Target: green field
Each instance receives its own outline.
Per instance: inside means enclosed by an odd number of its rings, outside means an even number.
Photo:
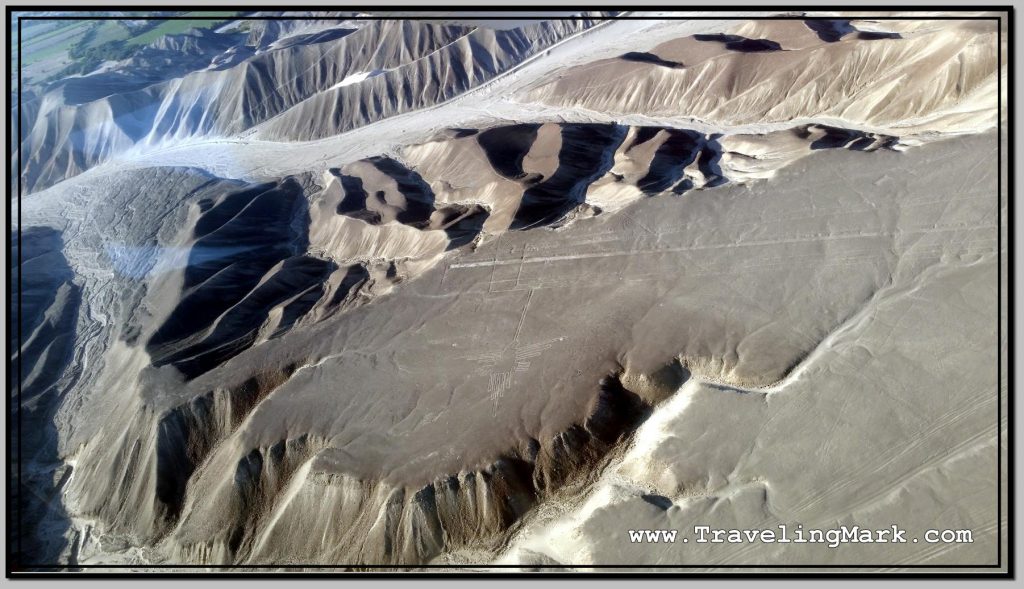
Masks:
[[[83,37],[90,27],[90,23],[86,21],[70,21],[62,22],[40,34],[35,34],[33,30],[39,27],[22,25],[24,36],[21,46],[24,53],[23,58],[23,65],[27,66],[40,61],[45,60],[66,52],[72,47]],[[13,28],[12,37],[16,38],[18,33],[16,25]],[[15,46],[14,55],[16,60],[17,46]]]
[[[72,29],[79,28],[83,31],[88,28],[88,22],[78,21],[57,22],[55,26],[50,23],[39,21],[26,21],[22,26],[26,43],[37,44],[53,38]],[[44,32],[40,34],[36,32],[39,29],[44,29]]]
[[[182,16],[194,17],[194,20],[167,20],[156,27],[127,41],[127,45],[144,45],[158,40],[161,36],[179,34],[183,33],[193,28],[211,28],[241,14],[241,12],[217,12],[196,11],[186,13]]]
[[[119,21],[107,20],[98,25],[95,36],[84,48],[94,47],[110,41],[128,39],[131,34],[127,27],[123,26]]]
[[[92,48],[96,48],[113,41],[124,41],[127,46],[137,46],[151,43],[166,35],[181,34],[193,28],[211,28],[242,14],[240,11],[191,11],[181,15],[195,18],[187,20],[164,20],[149,30],[133,36],[130,29],[119,20],[71,21],[57,21],[56,26],[40,21],[27,21],[22,26],[25,37],[22,44],[24,66],[59,56],[66,53],[77,46],[80,53]],[[12,38],[17,36],[17,24],[12,22]],[[95,27],[95,34],[86,40],[88,31]],[[37,35],[34,29],[46,29]]]
[[[23,72],[27,83],[45,82],[76,74],[84,74],[99,66],[104,60],[120,60],[131,56],[139,47],[156,41],[163,36],[181,34],[191,29],[211,29],[243,15],[243,11],[192,11],[180,13],[148,13],[152,16],[185,16],[189,19],[175,20],[161,18],[148,20],[139,27],[138,17],[127,16],[117,19],[105,19],[66,21],[25,21],[22,25]],[[14,21],[12,35],[17,36],[17,25]],[[11,57],[17,65],[17,49]]]

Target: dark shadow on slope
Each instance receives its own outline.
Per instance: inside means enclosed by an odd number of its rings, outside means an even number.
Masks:
[[[72,281],[74,275],[62,252],[63,242],[60,232],[48,227],[28,227],[21,232],[20,265],[17,232],[12,236],[11,251],[12,296],[10,301],[13,324],[10,346],[13,369],[8,377],[12,393],[9,399],[12,422],[21,425],[10,429],[10,448],[15,461],[22,460],[10,473],[14,491],[8,529],[8,543],[13,559],[9,566],[16,568],[38,564],[56,564],[62,552],[69,549],[65,534],[72,528],[60,498],[61,487],[69,480],[71,469],[62,464],[57,448],[58,434],[53,419],[63,394],[60,379],[73,359],[76,323],[81,303],[80,289]],[[77,564],[73,545],[69,564]]]
[[[648,173],[637,182],[637,187],[646,194],[654,194],[663,192],[678,184],[684,173],[684,169],[696,159],[704,142],[704,135],[693,131],[670,129],[664,129],[669,136],[657,150],[650,164]],[[658,128],[647,128],[643,130],[652,129],[658,132]]]
[[[431,218],[430,228],[444,230],[449,240],[448,250],[457,248],[470,242],[482,231],[483,225],[489,215],[489,210],[478,204],[452,204],[437,208]]]
[[[856,37],[860,40],[869,40],[902,39],[902,37],[899,33],[893,32],[865,31],[859,31]]]
[[[856,33],[856,38],[861,40],[899,39],[903,37],[898,33],[867,31],[860,31],[851,25],[849,20],[841,19],[812,19],[803,21],[805,25],[817,34],[821,40],[830,43],[835,42],[852,33]]]
[[[811,19],[803,22],[811,30],[823,41],[831,43],[839,41],[842,37],[857,30],[850,25],[850,21],[842,19],[831,19],[827,20]]]
[[[663,129],[660,127],[641,127],[636,130],[631,148],[643,144],[652,139]]]
[[[594,479],[612,452],[625,446],[638,427],[651,415],[654,405],[624,387],[616,374],[602,378],[586,409],[586,416],[542,441],[535,438],[502,453],[484,465],[454,474],[442,474],[418,488],[407,488],[386,500],[389,517],[379,523],[382,538],[396,538],[412,529],[417,541],[394,548],[387,543],[375,554],[363,557],[382,564],[411,564],[427,562],[442,553],[488,541],[508,531],[538,504],[568,484],[584,484]],[[296,468],[315,454],[339,466],[348,460],[343,449],[321,447],[308,433],[253,448],[238,459],[233,475],[236,511],[227,531],[228,562],[253,557],[252,548],[267,512],[265,506],[280,498]],[[668,386],[688,377],[688,373],[676,364],[667,368],[674,376],[668,378]],[[651,500],[664,506],[654,495]],[[407,525],[411,518],[415,527]]]
[[[640,496],[642,500],[664,511],[672,507],[673,503],[671,499],[661,495],[645,494]]]
[[[712,134],[707,139],[704,147],[698,161],[699,168],[705,179],[704,187],[709,188],[721,185],[727,183],[728,179],[723,174],[720,165],[723,150],[721,145],[718,140],[722,136],[719,134]]]
[[[334,41],[345,37],[355,32],[357,29],[332,28],[315,33],[303,35],[297,35],[283,39],[276,43],[274,50],[283,49],[296,46],[323,43]]]
[[[810,150],[841,148],[846,146],[855,140],[864,136],[861,132],[846,129],[831,127],[824,127],[825,134],[821,137],[813,141],[810,146]]]
[[[345,301],[350,294],[366,282],[369,278],[369,273],[365,266],[357,263],[346,268],[345,274],[339,282],[327,304],[330,310],[334,310]]]
[[[257,405],[294,373],[297,365],[291,364],[279,370],[257,370],[255,374],[237,386],[210,391],[167,411],[158,422],[156,436],[155,500],[156,517],[165,530],[178,520],[184,503],[188,481],[197,469],[204,463],[215,446],[238,427]]]
[[[66,78],[47,87],[47,91],[59,87],[61,88],[65,104],[72,105],[79,105],[117,94],[127,93],[142,89],[154,83],[147,79],[142,79],[119,72],[109,72],[82,77]]]
[[[646,52],[629,52],[620,56],[620,59],[633,62],[646,63],[663,67],[674,69],[684,68],[686,66],[682,63],[664,59],[654,54]]]
[[[701,34],[693,36],[696,40],[704,42],[719,42],[724,44],[727,49],[740,52],[756,52],[777,51],[782,50],[781,45],[777,42],[765,39],[749,39],[738,35],[718,34]]]
[[[261,283],[250,291],[240,293],[229,278],[239,273],[227,273],[228,279],[207,285],[180,303],[169,321],[187,322],[190,314],[197,313],[204,305],[209,307],[230,305],[204,327],[197,327],[196,331],[185,339],[176,341],[177,347],[161,341],[165,345],[163,357],[152,359],[155,366],[171,363],[190,379],[210,370],[251,346],[270,317],[270,311],[280,306],[280,316],[267,337],[276,337],[290,329],[298,319],[305,315],[321,297],[323,283],[336,266],[332,262],[305,256],[294,256],[283,261],[258,278]]]
[[[380,190],[371,195],[367,192],[362,178],[343,174],[335,169],[330,171],[339,179],[343,193],[337,207],[338,213],[376,226],[391,219],[420,230],[444,230],[449,240],[448,249],[454,249],[472,241],[480,232],[489,214],[488,208],[477,204],[436,203],[433,191],[418,173],[395,160],[381,156],[366,160],[381,172],[394,180],[399,194],[398,198],[384,190]]]
[[[361,27],[357,28],[335,27],[314,32],[296,34],[296,22],[285,19],[280,21],[269,20],[251,21],[245,44],[263,52],[272,52],[271,46],[275,49],[334,41],[359,32],[360,38],[356,44],[366,45],[368,35],[373,35],[374,31],[373,27]],[[391,39],[398,41],[415,39],[416,30],[411,27],[422,28],[426,25],[413,21],[398,20],[395,22],[386,24],[397,29]],[[441,41],[449,41],[454,39],[456,33],[464,29],[457,27],[451,27],[441,31],[448,34]],[[377,60],[386,59],[386,56],[379,56]],[[429,40],[421,43],[428,43],[434,40]],[[337,20],[333,24],[340,24]]]
[[[522,167],[523,160],[530,150],[537,136],[540,124],[523,124],[492,128],[479,133],[477,140],[491,165],[498,173],[507,178],[515,180],[523,179],[526,175]]]
[[[214,202],[207,200],[200,204],[202,214],[194,229],[195,240],[184,272],[181,300],[145,345],[154,366],[172,364],[190,379],[211,369],[252,345],[273,307],[285,305],[271,336],[280,334],[311,307],[320,296],[322,283],[335,267],[331,262],[295,254],[305,250],[305,227],[293,228],[292,221],[306,204],[301,187],[294,179],[259,185],[233,192]]]
[[[559,154],[559,166],[553,174],[542,182],[531,187],[525,192],[510,228],[515,231],[554,223],[585,200],[586,187],[605,174],[612,167],[614,150],[623,142],[627,128],[617,125],[587,124],[562,125],[562,144]]]
[[[589,416],[584,424],[585,429],[603,443],[613,445],[631,434],[648,418],[653,409],[636,394],[626,389],[618,376],[607,376],[600,383],[600,388]]]
[[[305,256],[298,256],[284,261],[277,272],[246,299],[245,304],[261,313],[264,308],[271,308],[281,305],[281,314],[274,329],[269,333],[268,337],[278,337],[292,328],[296,322],[307,314],[322,296],[322,287],[325,280],[337,267],[334,263],[317,258]]]
[[[882,135],[878,136],[861,131],[827,126],[817,126],[824,131],[824,135],[811,143],[810,150],[842,148],[858,151],[871,151],[881,148],[889,148],[899,141],[897,137],[886,136]]]
[[[379,212],[367,210],[367,200],[368,196],[363,186],[362,180],[357,177],[342,174],[338,171],[337,175],[343,191],[343,196],[337,207],[337,213],[351,217],[375,225],[380,224],[381,216]]]
[[[394,206],[399,209],[395,217],[398,222],[422,229],[429,221],[431,215],[434,211],[435,195],[430,187],[417,172],[406,167],[395,160],[385,156],[376,156],[367,160],[381,172],[395,180],[398,190],[404,198],[404,203],[387,203],[387,205]]]

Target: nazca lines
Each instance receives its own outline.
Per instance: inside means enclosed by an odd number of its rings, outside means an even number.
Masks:
[[[525,303],[515,332],[511,342],[499,351],[488,352],[464,358],[479,363],[478,373],[488,375],[488,392],[492,405],[492,415],[496,415],[499,402],[504,393],[512,388],[516,374],[528,371],[531,365],[531,360],[541,355],[542,352],[550,348],[555,339],[520,346],[518,342],[534,293],[534,289],[530,289],[528,298]],[[506,369],[496,370],[499,365]]]
[[[451,270],[469,268],[532,264],[613,257],[650,255],[747,247],[761,247],[777,245],[809,243],[828,241],[848,240],[921,235],[954,231],[989,229],[996,229],[995,225],[988,224],[971,225],[940,226],[929,228],[891,232],[866,232],[854,231],[822,235],[800,236],[782,239],[741,241],[732,243],[699,245],[676,247],[665,246],[643,250],[624,250],[530,257],[524,255],[520,258],[471,261],[451,263],[447,268]]]

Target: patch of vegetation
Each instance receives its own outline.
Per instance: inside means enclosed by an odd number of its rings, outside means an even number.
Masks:
[[[70,50],[69,55],[73,58],[73,62],[55,74],[51,79],[57,79],[73,75],[89,73],[99,67],[104,61],[125,59],[131,56],[137,49],[126,44],[125,40],[114,40],[82,50],[77,45]]]
[[[186,20],[149,21],[159,24],[143,34],[133,36],[129,43],[133,45],[143,45],[154,42],[164,35],[180,34],[194,28],[203,29],[213,28],[226,22],[243,13],[239,12],[213,12],[195,11],[185,13],[181,16],[194,17]]]
[[[21,48],[24,52],[22,64],[26,66],[50,58],[66,51],[76,43],[88,30],[85,24],[81,21],[61,22],[37,34],[31,30],[25,30],[26,21],[22,28],[25,37],[22,41]],[[16,39],[18,32],[18,27],[12,22],[12,37]],[[13,54],[17,54],[16,48]]]
[[[48,82],[73,75],[85,74],[94,70],[106,61],[117,61],[129,58],[142,46],[153,42],[166,35],[180,34],[192,29],[203,29],[212,28],[230,20],[242,12],[189,12],[181,15],[196,17],[185,20],[145,20],[142,24],[129,28],[128,23],[110,20],[98,21],[67,51],[73,62],[49,78]]]
[[[90,29],[91,39],[87,40],[84,38],[80,39],[76,46],[86,49],[103,44],[108,42],[127,39],[131,36],[131,32],[121,21],[109,20],[105,20],[100,22],[97,26]]]

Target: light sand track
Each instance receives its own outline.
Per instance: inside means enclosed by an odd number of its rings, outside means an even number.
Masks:
[[[764,134],[812,124],[818,124],[866,132],[905,136],[905,140],[930,140],[944,135],[943,123],[928,124],[928,118],[907,118],[894,125],[874,125],[868,120],[818,114],[792,117],[773,123],[722,124],[685,112],[671,116],[646,114],[633,108],[593,110],[584,104],[549,105],[522,99],[524,91],[556,72],[572,70],[572,66],[610,58],[638,47],[623,40],[642,40],[642,49],[687,35],[720,32],[736,26],[735,20],[665,21],[626,20],[603,23],[569,38],[504,73],[455,98],[435,106],[394,116],[321,140],[280,142],[260,140],[259,125],[235,137],[196,137],[139,144],[105,165],[118,167],[131,166],[176,165],[199,167],[221,176],[255,180],[263,180],[306,171],[320,171],[380,153],[395,153],[400,146],[422,143],[444,129],[454,127],[484,127],[518,121],[615,122],[621,124],[660,126],[692,129],[706,133],[743,134]],[[994,116],[987,123],[953,131],[957,134],[983,131],[996,123]]]

